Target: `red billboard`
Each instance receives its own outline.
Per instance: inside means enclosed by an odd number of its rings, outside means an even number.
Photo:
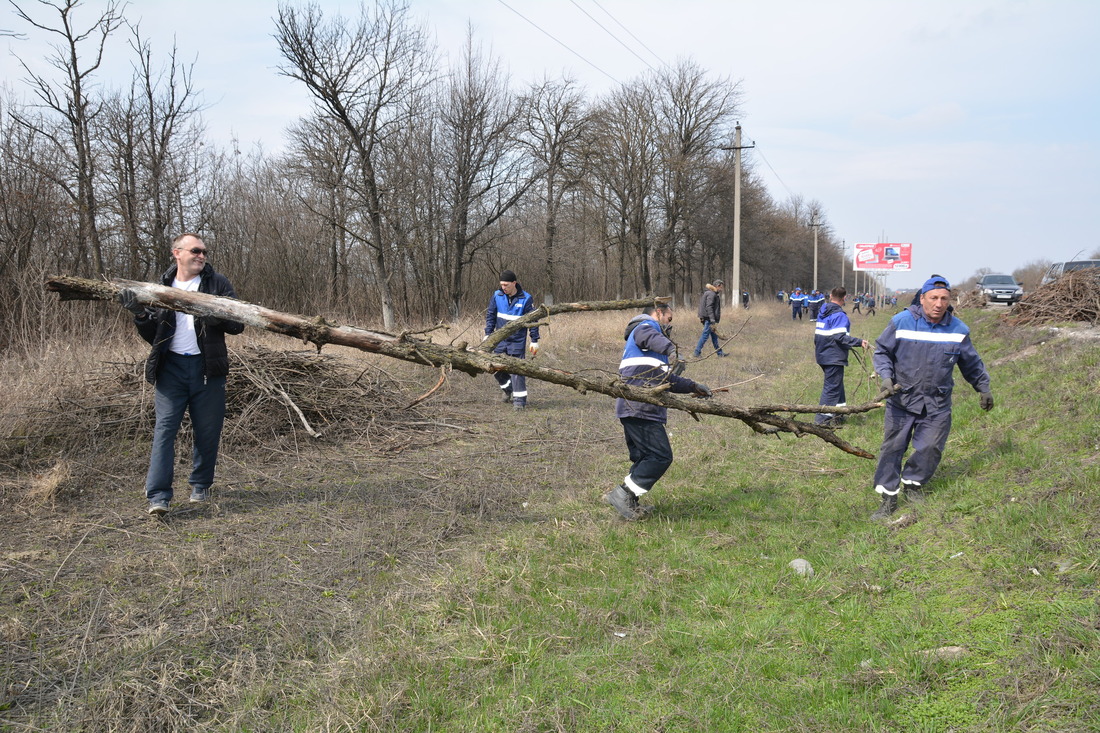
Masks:
[[[911,243],[856,243],[854,247],[853,262],[855,271],[908,271],[912,270]]]

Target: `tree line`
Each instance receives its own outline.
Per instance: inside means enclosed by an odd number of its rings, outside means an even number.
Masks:
[[[517,271],[525,288],[552,302],[668,295],[690,304],[707,282],[731,273],[734,191],[733,130],[744,111],[741,83],[716,77],[687,58],[594,96],[572,79],[548,77],[518,86],[470,31],[458,60],[447,64],[403,1],[387,0],[362,5],[356,17],[326,15],[317,5],[280,3],[271,32],[282,57],[278,72],[300,83],[312,99],[311,111],[288,128],[285,147],[277,154],[220,147],[207,138],[190,65],[181,61],[176,47],[158,53],[116,0],[90,16],[83,0],[46,0],[35,4],[13,3],[24,33],[51,40],[47,70],[25,62],[22,95],[9,88],[0,95],[0,302],[0,346],[71,325],[42,317],[48,305],[40,285],[47,273],[154,280],[169,266],[169,243],[178,232],[197,231],[244,299],[284,311],[331,314],[392,328],[474,313],[483,308],[502,268]],[[813,281],[812,223],[818,224],[819,281],[824,289],[839,283],[845,259],[820,203],[795,196],[775,201],[749,163],[741,174],[742,287],[759,297]],[[133,76],[123,83],[98,76],[105,55],[122,39],[132,60]]]

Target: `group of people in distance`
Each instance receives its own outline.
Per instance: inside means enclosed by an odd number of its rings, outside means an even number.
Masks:
[[[896,511],[900,493],[917,502],[938,467],[951,425],[951,395],[955,365],[978,393],[982,410],[993,408],[989,374],[970,339],[968,327],[954,314],[948,280],[936,274],[924,283],[912,305],[894,316],[876,342],[872,364],[888,394],[884,422],[884,437],[874,476],[874,490],[883,498],[872,519],[886,518]],[[173,495],[176,438],[185,412],[190,414],[194,437],[189,502],[202,504],[210,498],[225,412],[225,394],[229,363],[224,336],[243,333],[243,323],[212,316],[196,316],[143,304],[132,289],[122,289],[118,302],[132,314],[137,331],[152,347],[145,363],[145,378],[155,386],[155,425],[145,491],[149,514],[161,519],[168,513]],[[640,502],[669,468],[674,458],[666,430],[667,407],[618,397],[614,411],[623,429],[631,467],[621,483],[603,497],[626,520],[642,519],[653,508]],[[624,331],[624,346],[618,370],[623,383],[645,389],[668,384],[671,392],[711,398],[709,387],[682,375],[672,366],[678,350],[668,334],[674,313],[670,304],[657,303],[630,319]],[[844,310],[846,290],[839,286],[811,306],[815,321],[815,359],[824,372],[820,406],[845,406],[843,377],[849,350],[871,347],[867,341],[850,336],[850,322]],[[160,283],[186,291],[236,298],[231,282],[207,263],[207,246],[196,233],[183,233],[171,243],[173,261]],[[486,337],[536,309],[531,294],[523,289],[513,271],[504,269],[484,315]],[[709,340],[718,356],[725,356],[715,329],[721,318],[722,280],[714,280],[701,294],[698,315],[703,330],[693,353],[698,358]],[[521,359],[539,351],[539,327],[517,328],[494,346],[494,352]],[[494,375],[505,401],[520,411],[528,406],[525,376],[497,371]],[[817,413],[815,423],[826,426],[840,419],[834,412]]]

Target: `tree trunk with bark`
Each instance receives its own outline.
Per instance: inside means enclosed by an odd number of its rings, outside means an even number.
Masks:
[[[831,429],[786,417],[776,413],[813,413],[851,414],[865,412],[884,406],[878,401],[859,406],[831,407],[816,405],[768,405],[760,407],[744,407],[669,393],[667,384],[652,389],[627,385],[616,372],[578,374],[538,365],[532,361],[492,353],[492,348],[510,332],[531,326],[550,316],[568,312],[639,309],[668,298],[586,302],[543,306],[512,322],[471,349],[466,341],[451,345],[434,343],[421,332],[389,333],[328,323],[321,317],[312,318],[279,312],[246,302],[142,282],[118,279],[103,281],[61,276],[47,279],[46,289],[59,293],[61,300],[116,300],[123,289],[132,289],[139,303],[152,307],[232,320],[315,344],[319,349],[329,342],[428,366],[453,369],[475,376],[482,373],[506,372],[574,388],[583,395],[589,391],[684,411],[694,415],[707,414],[740,420],[760,434],[792,433],[797,436],[811,434],[850,454],[869,459],[875,456],[840,439]]]

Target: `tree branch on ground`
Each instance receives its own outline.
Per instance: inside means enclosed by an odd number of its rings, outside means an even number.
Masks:
[[[585,395],[589,391],[683,411],[693,415],[708,414],[740,420],[759,434],[791,433],[796,436],[813,435],[849,454],[870,459],[875,455],[841,440],[832,429],[782,416],[779,412],[851,414],[882,408],[881,402],[839,408],[814,405],[768,405],[761,407],[743,407],[668,393],[667,387],[645,388],[628,385],[617,374],[595,370],[576,373],[536,365],[530,361],[468,348],[465,341],[452,346],[434,343],[429,340],[328,323],[321,317],[312,318],[279,312],[246,302],[147,283],[119,279],[100,281],[58,275],[47,280],[46,289],[58,293],[61,300],[99,300],[116,301],[121,290],[132,289],[138,302],[150,307],[163,308],[190,314],[231,320],[312,343],[319,349],[326,344],[337,344],[410,362],[435,367],[448,367],[475,376],[482,373],[506,372],[570,387]],[[552,306],[546,310],[607,310],[613,309],[610,303],[619,303],[620,310],[653,303],[652,299]]]

